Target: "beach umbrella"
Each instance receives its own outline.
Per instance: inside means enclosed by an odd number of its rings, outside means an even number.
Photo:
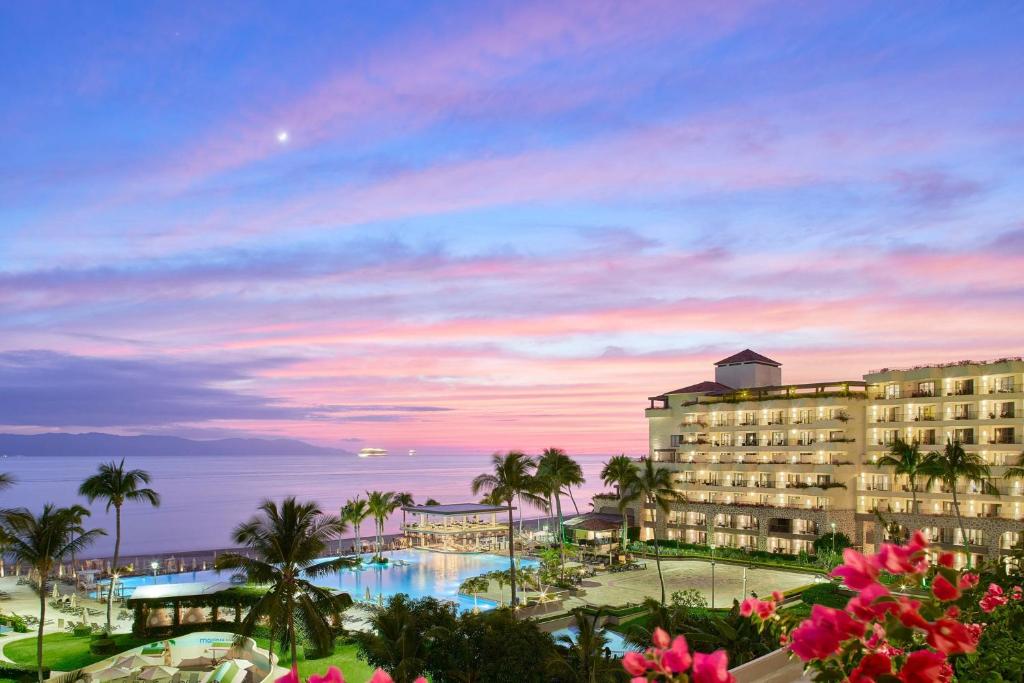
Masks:
[[[57,599],[60,597],[60,593],[58,587],[56,583],[54,583],[52,587],[51,596],[53,599]]]
[[[179,669],[174,667],[161,665],[145,667],[137,676],[137,680],[153,681],[168,680],[178,673]]]
[[[237,666],[241,669],[247,669],[255,665],[254,663],[248,660],[240,658],[230,660]]]
[[[153,666],[153,663],[149,660],[137,654],[122,656],[114,663],[113,667],[121,668],[130,670],[145,667]]]
[[[113,681],[128,680],[132,677],[131,671],[118,667],[112,667],[91,673],[90,672],[89,677],[93,683],[108,683]]]
[[[77,608],[77,594],[72,593],[70,597],[69,604],[72,609]]]
[[[367,586],[365,590],[365,600],[368,602],[372,601],[372,596],[371,591],[369,586]]]

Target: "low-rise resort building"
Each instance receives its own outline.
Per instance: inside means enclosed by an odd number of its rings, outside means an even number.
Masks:
[[[406,506],[402,508],[403,513],[413,516],[402,525],[403,533],[411,546],[425,549],[455,552],[473,552],[496,551],[507,547],[508,521],[507,523],[508,507],[476,503],[447,504]]]
[[[873,370],[859,379],[840,378],[816,383],[784,384],[780,363],[748,349],[715,363],[715,378],[651,396],[646,413],[649,425],[649,458],[673,472],[676,485],[685,498],[666,516],[635,504],[632,511],[641,522],[640,539],[649,539],[658,526],[658,537],[692,543],[784,553],[813,552],[813,540],[834,530],[869,550],[876,549],[892,526],[923,530],[938,550],[965,547],[953,507],[953,490],[921,476],[916,485],[917,510],[911,510],[914,494],[907,478],[877,463],[897,439],[917,445],[922,453],[943,449],[947,442],[958,442],[968,453],[977,453],[991,469],[989,482],[958,482],[956,492],[973,559],[1000,556],[1021,540],[1024,496],[1021,479],[1005,480],[1006,467],[1018,464],[1024,432],[1024,361],[1018,358],[979,362],[966,361],[909,368]],[[616,501],[606,495],[594,498],[595,512],[616,513]]]

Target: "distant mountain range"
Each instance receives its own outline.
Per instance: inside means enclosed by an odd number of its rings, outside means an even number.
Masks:
[[[46,433],[29,435],[9,434],[0,434],[0,455],[117,457],[145,455],[156,456],[267,455],[293,456],[310,455],[349,455],[350,451],[315,446],[299,440],[284,439],[232,438],[209,440],[196,440],[170,436],[145,435],[125,436],[93,432],[76,434],[66,433]]]

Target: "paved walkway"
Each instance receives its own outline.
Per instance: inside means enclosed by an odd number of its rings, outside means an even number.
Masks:
[[[660,598],[660,587],[655,561],[640,559],[641,564],[646,562],[646,569],[615,573],[601,573],[584,581],[581,587],[584,591],[583,595],[568,598],[564,603],[565,610],[583,606],[620,606],[629,603],[640,604],[647,597]],[[711,606],[712,588],[712,572],[710,562],[698,560],[682,560],[662,559],[662,567],[666,588],[666,599],[670,599],[672,592],[687,589],[698,589]],[[784,591],[814,582],[814,575],[781,569],[749,568],[746,572],[746,594],[753,592],[765,597],[775,590]],[[734,598],[740,600],[744,597],[744,567],[716,562],[714,573],[715,606],[728,608]],[[492,581],[488,591],[479,595],[497,601],[500,595],[497,584]],[[506,585],[503,592],[505,602],[509,600],[509,589]]]

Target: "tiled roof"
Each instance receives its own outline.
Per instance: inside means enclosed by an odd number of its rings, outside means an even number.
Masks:
[[[666,392],[654,398],[663,398],[673,394],[700,393],[730,392],[735,390],[731,387],[714,381],[705,381],[689,386]]]
[[[750,362],[755,362],[780,367],[781,363],[748,349],[742,351],[717,362],[715,365],[717,366],[735,363]]]
[[[621,528],[623,519],[621,515],[608,513],[597,513],[591,512],[582,514],[573,518],[569,518],[564,521],[565,526],[588,531],[597,531],[616,530]],[[627,524],[632,526],[632,516],[630,511],[627,517]]]

